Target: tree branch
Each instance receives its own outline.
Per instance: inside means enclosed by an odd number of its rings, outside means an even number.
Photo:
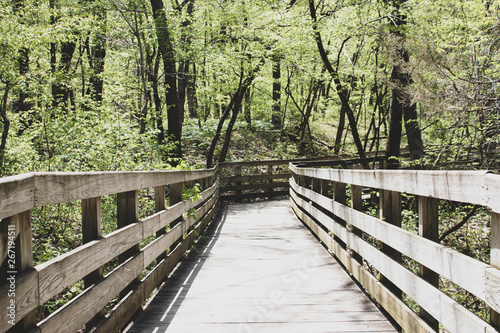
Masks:
[[[462,220],[462,221],[453,227],[444,232],[439,238],[439,242],[440,242],[446,238],[447,236],[460,229],[463,225],[467,223],[471,217],[475,215],[475,213],[479,207],[478,205],[474,205],[473,207]]]

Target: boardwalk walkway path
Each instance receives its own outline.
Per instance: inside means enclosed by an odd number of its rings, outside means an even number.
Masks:
[[[203,332],[266,333],[295,332],[397,332],[387,320],[359,289],[340,266],[326,251],[293,214],[288,200],[243,203],[224,206],[215,222],[211,224],[205,238],[197,244],[197,253],[191,253],[165,283],[143,312],[125,329],[126,333]]]

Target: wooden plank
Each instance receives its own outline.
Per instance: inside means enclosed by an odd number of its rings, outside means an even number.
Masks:
[[[39,304],[38,273],[35,269],[30,269],[21,274],[10,274],[9,275],[9,279],[13,275],[15,278],[0,286],[0,307],[2,310],[2,314],[0,317],[0,333],[3,333],[14,326],[8,322],[13,320],[13,323],[17,323],[23,318],[33,312]],[[12,303],[14,301],[15,311],[11,312]],[[15,282],[15,286],[13,289],[10,281]]]
[[[242,174],[242,167],[238,165],[237,165],[233,167],[233,176],[229,180],[230,182],[234,180],[236,188],[237,188],[236,193],[238,195],[240,195],[242,193],[240,189],[238,189],[241,185],[241,181],[235,179],[240,179]]]
[[[2,219],[31,209],[35,207],[35,177],[33,173],[25,174],[0,178],[0,219]]]
[[[17,272],[13,275],[16,275],[27,271],[31,271],[33,267],[33,247],[32,243],[33,235],[32,237],[31,210],[29,210],[10,217],[9,220],[15,223],[17,228],[19,229],[19,233],[15,243],[15,268]],[[16,328],[22,331],[26,331],[35,326],[36,324],[36,314],[34,310],[17,319]],[[24,307],[23,302],[18,307]]]
[[[82,200],[82,230],[83,244],[86,244],[102,237],[101,218],[101,197],[86,199]],[[98,280],[103,276],[103,265],[96,270],[84,277],[84,283],[85,287],[88,287]]]
[[[341,155],[319,157],[313,158],[292,159],[274,160],[250,161],[232,162],[226,162],[218,163],[218,166],[222,169],[227,168],[231,168],[236,165],[243,167],[265,166],[272,165],[287,165],[291,163],[323,162],[336,161],[340,161],[359,160],[359,158],[354,155],[340,154]],[[366,152],[366,158],[374,158],[377,154],[383,156],[386,152],[381,151],[377,152]],[[401,153],[403,154],[408,151],[405,148],[401,149]]]
[[[196,180],[214,175],[216,170],[214,169],[200,170],[164,171],[109,172],[96,172],[34,173],[35,177],[35,206],[41,206],[90,198],[112,194],[133,191],[146,188],[188,181]]]
[[[247,331],[254,328],[256,332],[282,332],[284,327],[303,332],[332,332],[342,330],[349,332],[363,331],[370,332],[396,332],[392,327],[331,257],[301,225],[294,217],[287,200],[226,205],[224,211],[194,252],[177,268],[144,310],[124,332],[228,332]],[[248,328],[247,323],[261,325]]]
[[[135,244],[139,243],[143,238],[142,227],[142,223],[136,223],[116,231],[107,235],[100,240],[91,242],[37,266],[34,268],[40,273],[40,302],[43,303],[59,293],[68,286],[75,283],[90,273],[125,251]]]
[[[220,189],[221,192],[233,191],[240,190],[247,190],[269,188],[289,188],[289,184],[287,180],[286,182],[282,182],[264,183],[249,184],[237,186],[232,185],[228,186],[222,186]]]
[[[290,191],[274,191],[272,192],[260,192],[248,193],[244,193],[240,195],[229,195],[221,194],[220,196],[222,200],[229,201],[246,199],[259,198],[269,198],[279,196],[288,196],[289,192]]]
[[[485,300],[484,288],[484,270],[488,265],[437,243],[433,242],[407,231],[391,225],[371,216],[362,213],[345,206],[337,204],[330,199],[299,186],[292,180],[290,181],[292,189],[301,195],[306,197],[323,207],[329,210],[334,214],[348,221],[353,225],[374,237],[395,248],[405,255],[415,260],[471,292],[483,300]]]
[[[291,205],[297,215],[320,239],[328,248],[342,263],[352,275],[365,289],[388,313],[406,332],[425,333],[431,332],[432,328],[429,326],[410,309],[399,298],[394,295],[358,262],[354,256],[352,256],[330,237],[330,235],[321,228],[310,218],[300,210],[291,197]]]
[[[484,183],[484,188],[485,192],[484,199],[485,200],[484,204],[492,209],[496,213],[500,213],[500,175],[492,173],[486,173]]]
[[[386,276],[392,281],[396,283],[398,287],[421,306],[441,323],[445,327],[451,331],[459,333],[466,332],[468,333],[484,331],[487,329],[494,329],[488,324],[449,297],[397,263],[383,253],[374,250],[375,248],[358,237],[340,226],[331,222],[330,218],[308,203],[297,197],[292,196],[294,200],[301,207],[324,225],[330,225],[333,233],[339,237],[358,253],[363,256],[365,260],[371,264],[382,274]]]
[[[485,180],[493,177],[486,171],[438,171],[416,170],[348,170],[300,168],[290,165],[290,169],[297,174],[362,186],[405,193],[448,200],[491,206],[492,209],[496,209],[492,202],[487,202],[486,187]]]
[[[143,254],[139,253],[122,264],[114,270],[98,283],[75,298],[51,315],[39,323],[42,333],[59,333],[76,332],[99,312],[103,308],[119,293],[127,286],[138,277],[143,270],[144,265],[143,258]]]
[[[362,212],[363,207],[362,202],[362,192],[363,188],[361,186],[351,185],[351,205],[352,209]],[[356,227],[351,225],[352,230],[351,231],[356,235],[359,237],[362,237],[362,230]],[[354,252],[353,252],[352,256],[357,262],[361,264],[363,263],[362,258],[358,253]]]
[[[16,225],[15,221],[10,218],[5,218],[0,221],[0,275],[0,281],[4,281],[7,277],[8,265],[9,265],[8,258],[9,247],[12,247],[12,243],[9,245],[9,237],[11,242],[17,238],[19,234],[19,229]]]

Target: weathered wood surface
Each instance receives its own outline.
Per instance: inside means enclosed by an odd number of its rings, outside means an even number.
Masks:
[[[394,328],[357,287],[339,265],[321,246],[294,215],[287,200],[227,205],[211,226],[206,238],[197,247],[197,253],[192,255],[180,265],[143,312],[125,331],[129,333],[138,332],[287,332],[395,332]]]
[[[291,196],[294,202],[316,220],[344,242],[354,251],[358,253],[381,273],[395,283],[397,287],[413,299],[444,326],[452,332],[465,332],[469,333],[492,330],[493,328],[430,284],[403,267],[386,255],[376,250],[373,246],[349,231],[317,208],[308,200],[304,200],[292,191]],[[492,267],[477,261],[477,265],[480,269],[473,270],[469,267],[463,267],[460,271],[464,272],[470,276],[479,275],[480,277],[473,280],[482,285],[482,290],[484,298],[485,283],[484,278],[485,268]],[[375,223],[372,234],[376,234],[378,238],[382,240],[388,236],[385,232],[381,232],[385,224],[385,231],[396,230],[399,228],[365,215]],[[293,190],[312,198],[319,199],[318,194],[306,189],[298,187],[291,181]],[[412,248],[420,242],[428,242],[427,248],[432,248],[433,242],[423,238],[418,242],[414,242]],[[347,220],[363,230],[367,230],[356,223],[362,218],[358,217],[356,221],[355,217]],[[332,202],[333,213],[337,215],[340,209],[335,209],[336,203]],[[448,249],[453,254],[455,259],[462,259],[458,253]],[[346,211],[354,212],[354,216],[360,213],[344,206]],[[441,264],[448,262],[448,266],[456,268],[452,261],[446,261]],[[399,246],[394,245],[399,251],[404,243]],[[395,237],[401,241],[405,237]],[[401,236],[405,234],[404,230],[398,229],[402,231]],[[496,306],[492,302],[489,306]],[[470,259],[470,264],[475,260]],[[324,201],[329,199],[324,197]],[[431,261],[422,261],[426,263]],[[439,255],[438,251],[435,256]]]
[[[29,173],[0,179],[0,218],[8,217],[31,209],[35,207],[91,198],[163,185],[191,181],[212,176],[217,172],[218,167],[212,169],[176,171],[142,171],[120,172],[63,172]]]
[[[330,199],[299,186],[291,179],[291,186],[297,193],[310,199],[322,207],[329,210],[343,219],[372,236],[397,249],[402,253],[463,287],[473,293],[481,299],[485,300],[484,271],[488,265],[444,246],[416,235],[397,227],[384,222],[379,219],[336,203]],[[336,227],[332,223],[331,219],[326,218],[327,227]]]
[[[496,212],[500,212],[500,175],[492,174],[488,171],[443,171],[409,170],[350,170],[328,169],[299,168],[291,164],[290,169],[298,175],[317,178],[367,187],[447,200],[483,205],[489,207]]]
[[[419,333],[427,333],[432,332],[432,328],[429,326],[414,312],[404,304],[402,300],[395,295],[374,276],[359,263],[355,255],[351,255],[344,249],[331,237],[329,233],[322,228],[301,210],[298,207],[294,201],[290,200],[291,205],[297,215],[317,236],[338,259],[352,275],[363,287],[388,313],[406,332]]]

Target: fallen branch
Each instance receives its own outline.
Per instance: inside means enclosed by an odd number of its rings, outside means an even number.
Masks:
[[[440,242],[446,238],[449,235],[461,228],[464,224],[468,222],[469,219],[473,216],[474,216],[476,211],[479,207],[478,205],[474,205],[470,212],[463,218],[461,222],[451,228],[443,233],[439,238],[439,242]]]

